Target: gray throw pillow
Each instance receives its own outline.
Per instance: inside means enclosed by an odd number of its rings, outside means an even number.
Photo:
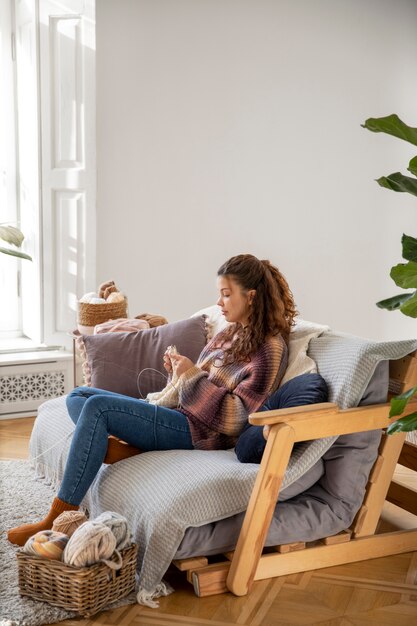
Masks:
[[[93,335],[83,335],[88,364],[91,371],[91,386],[112,391],[137,398],[145,398],[148,393],[159,391],[165,387],[167,380],[167,373],[163,366],[163,355],[168,345],[175,345],[179,353],[196,362],[206,343],[207,335],[205,314],[200,316],[160,326],[135,332],[119,333],[108,333]]]

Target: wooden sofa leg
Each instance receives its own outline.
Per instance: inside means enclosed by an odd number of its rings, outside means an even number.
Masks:
[[[173,560],[172,564],[176,566],[181,571],[186,572],[187,577],[187,581],[193,585],[195,594],[199,597],[203,597],[207,596],[220,594],[228,592],[226,584],[227,575],[230,568],[230,560],[223,562],[208,565],[208,559],[202,556],[200,557],[195,557],[179,560]]]
[[[278,424],[271,427],[261,464],[248,506],[227,579],[227,587],[233,594],[241,596],[246,595],[252,585],[268,532],[279,491],[294,443],[294,430],[286,424]]]
[[[225,562],[221,563],[217,563],[197,570],[190,570],[187,574],[187,578],[193,585],[195,594],[199,597],[203,597],[225,593],[229,591],[226,583],[228,574],[230,567],[230,562]]]

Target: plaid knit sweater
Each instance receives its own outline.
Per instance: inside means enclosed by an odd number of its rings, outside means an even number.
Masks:
[[[235,362],[221,366],[223,351],[218,346],[222,333],[218,333],[205,347],[199,357],[197,364],[182,374],[178,380],[179,404],[177,410],[183,413],[188,419],[194,447],[207,450],[232,448],[245,425],[249,414],[257,410],[278,386],[287,366],[288,358],[288,347],[280,335],[268,339],[251,358],[249,362]]]

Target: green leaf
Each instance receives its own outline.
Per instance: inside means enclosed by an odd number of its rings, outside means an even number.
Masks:
[[[0,247],[0,252],[6,254],[24,259],[31,260],[32,262],[32,257],[28,255],[17,250],[14,250],[6,248]]]
[[[405,234],[404,233],[401,240],[402,246],[402,255],[405,260],[417,262],[417,239],[414,238]]]
[[[394,172],[396,173],[391,174],[386,177],[382,177],[377,180],[378,184],[383,187],[398,192],[406,192],[411,194],[417,196],[417,179],[405,176],[399,172]]]
[[[396,296],[386,299],[380,301],[375,304],[380,308],[392,311],[399,309],[405,302],[414,296],[417,292],[413,292],[415,293],[400,294]]]
[[[417,146],[417,128],[410,127],[406,124],[395,114],[391,114],[391,115],[379,118],[368,118],[362,126],[373,132],[382,132],[396,137],[406,141]]]
[[[417,156],[410,160],[408,170],[409,171],[416,176],[417,176]]]
[[[415,412],[403,417],[389,425],[387,429],[387,434],[392,434],[398,432],[408,432],[412,431],[417,430],[417,412]]]
[[[391,418],[402,414],[405,408],[410,400],[417,392],[417,384],[416,386],[399,395],[392,398],[390,404],[390,410],[389,417]]]
[[[405,289],[413,288],[417,288],[417,262],[410,261],[406,264],[398,264],[391,268],[390,275],[396,284],[396,285]]]
[[[400,310],[403,314],[414,318],[417,318],[417,291],[416,291],[411,298],[408,299],[401,305]]]
[[[24,235],[22,233],[18,228],[11,226],[0,226],[0,239],[10,244],[20,247],[24,239]]]

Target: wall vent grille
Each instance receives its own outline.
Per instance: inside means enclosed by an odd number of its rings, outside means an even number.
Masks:
[[[0,376],[0,396],[3,402],[18,402],[32,400],[45,400],[61,396],[65,393],[65,371],[44,371],[42,372],[35,372]]]
[[[73,355],[65,351],[58,350],[54,351],[31,352],[8,355],[0,355],[0,420],[19,417],[35,416],[38,408],[43,402],[65,395],[72,389],[74,380]]]

